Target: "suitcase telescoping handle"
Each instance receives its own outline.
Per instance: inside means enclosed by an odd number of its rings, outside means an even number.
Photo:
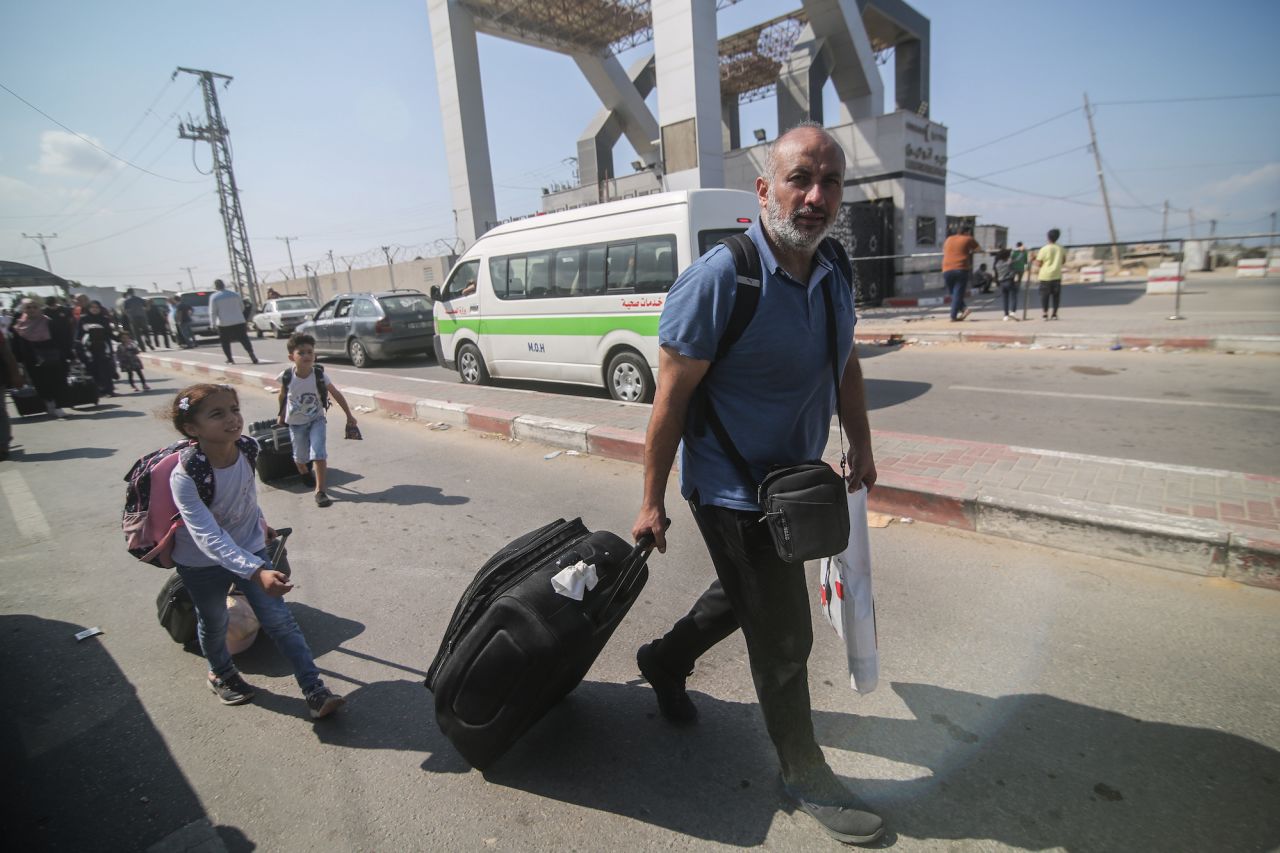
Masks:
[[[633,548],[623,562],[619,579],[607,597],[596,602],[592,609],[592,615],[598,625],[607,622],[615,601],[620,593],[625,592],[629,593],[639,576],[655,546],[655,540],[652,534],[644,534],[638,539]]]
[[[280,557],[284,552],[284,548],[288,537],[293,531],[291,527],[282,527],[276,529],[277,537],[270,544],[274,546],[274,550],[270,555],[269,569],[273,570],[277,569]]]

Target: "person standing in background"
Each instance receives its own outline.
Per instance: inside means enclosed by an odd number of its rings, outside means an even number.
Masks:
[[[951,298],[950,318],[952,322],[962,321],[968,317],[971,312],[966,306],[965,297],[972,268],[972,259],[974,254],[981,251],[981,247],[972,235],[972,227],[962,226],[958,233],[948,237],[943,246],[943,270],[944,282]]]
[[[1060,229],[1054,228],[1047,233],[1049,243],[1037,252],[1035,263],[1037,269],[1043,316],[1043,320],[1057,320],[1061,290],[1061,281],[1066,252],[1057,242],[1060,236]]]
[[[215,293],[210,297],[209,306],[210,324],[217,329],[226,360],[229,365],[234,363],[231,353],[231,342],[238,341],[245,348],[254,364],[259,363],[249,339],[243,305],[237,295],[227,290],[224,280],[218,279],[214,281]]]

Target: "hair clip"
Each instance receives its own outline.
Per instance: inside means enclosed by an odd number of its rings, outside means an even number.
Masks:
[[[182,397],[178,402],[178,408],[182,411],[187,411],[190,407],[190,402],[189,397]]]

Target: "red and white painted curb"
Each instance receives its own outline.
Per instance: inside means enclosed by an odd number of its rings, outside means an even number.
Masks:
[[[924,476],[884,465],[869,498],[870,509],[955,528],[1206,576],[1226,577],[1241,583],[1280,589],[1280,532],[1230,529],[1216,522],[1129,510],[1117,514],[1112,507],[1077,501],[1009,493],[984,493],[976,485]],[[346,386],[342,391],[352,406],[422,423],[448,423],[469,429],[633,463],[643,463],[645,432],[523,414],[515,411]],[[223,379],[276,392],[275,375],[248,368],[146,354],[141,357],[149,364],[214,380]],[[947,439],[948,446],[963,445],[999,453],[1021,450],[1007,446]],[[876,431],[875,435],[924,441],[935,439]]]

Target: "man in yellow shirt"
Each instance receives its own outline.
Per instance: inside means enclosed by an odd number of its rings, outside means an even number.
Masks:
[[[1066,255],[1065,250],[1057,242],[1060,236],[1059,228],[1050,229],[1047,235],[1048,243],[1037,252],[1035,263],[1038,270],[1037,276],[1044,320],[1057,319],[1060,299],[1062,273]]]

